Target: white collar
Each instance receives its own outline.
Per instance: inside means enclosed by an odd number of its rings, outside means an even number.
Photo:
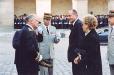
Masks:
[[[75,23],[78,19],[77,17],[73,23],[73,27]]]
[[[27,24],[25,25],[28,25],[31,29],[35,30],[34,29],[31,25]]]
[[[43,24],[46,29],[48,28],[48,30],[50,25],[47,26]]]
[[[89,34],[90,30],[89,31],[85,33],[85,37],[86,36]]]

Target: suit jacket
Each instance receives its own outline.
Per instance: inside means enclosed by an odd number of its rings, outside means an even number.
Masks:
[[[78,19],[75,23],[73,27],[71,28],[71,32],[69,36],[69,41],[68,54],[68,60],[69,62],[73,62],[74,61],[74,57],[75,59],[77,55],[77,51],[75,51],[77,47],[79,50],[81,47],[81,43],[83,39],[84,35],[84,33],[82,29],[82,22]]]
[[[95,30],[94,29],[92,30],[86,35],[82,44],[84,44],[82,46],[84,47],[82,47],[85,51],[86,49],[86,59],[87,71],[87,75],[102,75],[102,64],[101,59],[100,48],[99,37]]]
[[[22,40],[20,41],[21,43],[21,44],[20,48],[15,50],[15,64],[19,65],[20,67],[21,68],[26,69],[32,71],[38,71],[39,70],[39,66],[37,62],[36,63],[35,59],[37,56],[37,52],[39,52],[39,50],[37,42],[37,38],[35,33],[34,30],[32,30],[29,26],[25,25],[22,29],[22,31],[21,36],[19,40]]]
[[[114,28],[110,34],[109,32],[108,43],[108,52],[107,53],[109,64],[113,64],[114,66]]]
[[[56,28],[53,26],[49,25],[48,27],[49,33],[47,31],[46,27],[43,25],[41,25],[41,27],[43,30],[43,41],[38,44],[39,46],[39,51],[40,53],[43,57],[43,59],[53,59],[54,57],[54,43],[58,42],[57,41],[57,39],[55,39],[59,36],[56,34]]]

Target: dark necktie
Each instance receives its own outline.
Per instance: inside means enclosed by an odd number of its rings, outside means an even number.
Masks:
[[[110,35],[112,33],[113,29],[113,27],[111,27]]]
[[[49,34],[48,26],[47,28],[46,26],[47,30],[48,34]]]

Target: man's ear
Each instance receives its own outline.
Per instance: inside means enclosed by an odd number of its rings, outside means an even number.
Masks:
[[[29,21],[32,25],[34,22],[34,20],[29,20]]]

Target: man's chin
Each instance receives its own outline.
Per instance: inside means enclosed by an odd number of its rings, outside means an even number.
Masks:
[[[114,24],[110,23],[108,24],[111,26]]]
[[[36,29],[37,29],[37,27],[33,28]]]
[[[73,23],[75,21],[70,21],[68,22]]]

